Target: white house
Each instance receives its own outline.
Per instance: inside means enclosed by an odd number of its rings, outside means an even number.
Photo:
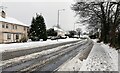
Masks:
[[[65,36],[66,32],[63,30],[55,26],[53,28],[57,33],[57,35],[64,36]]]
[[[25,24],[21,22],[14,18],[10,17],[7,16],[5,12],[6,11],[1,11],[0,14],[0,43],[5,43],[16,42],[23,38],[23,37],[27,38],[27,35],[28,25]]]

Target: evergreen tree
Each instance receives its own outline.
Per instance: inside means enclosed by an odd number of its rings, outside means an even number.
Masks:
[[[52,28],[51,28],[47,30],[47,35],[50,36],[57,36],[57,32]]]
[[[74,30],[70,31],[69,32],[69,36],[70,38],[74,37],[74,36],[76,33],[76,31],[72,31]]]
[[[30,30],[30,39],[33,41],[40,41],[38,40],[43,39],[43,41],[46,41],[47,40],[47,36],[46,27],[43,16],[41,15],[36,14],[36,17],[35,18],[33,17]]]

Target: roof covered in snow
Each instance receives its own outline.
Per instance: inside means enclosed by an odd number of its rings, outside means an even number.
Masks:
[[[55,31],[59,31],[63,32],[65,31],[57,27],[53,27]]]
[[[28,26],[28,25],[21,22],[16,19],[11,17],[7,17],[7,16],[4,18],[0,16],[0,21],[4,22],[11,23],[24,26]]]

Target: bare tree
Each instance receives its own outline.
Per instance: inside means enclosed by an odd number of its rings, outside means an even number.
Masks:
[[[76,14],[83,18],[86,18],[80,22],[84,22],[82,23],[86,22],[89,23],[89,27],[94,27],[95,30],[97,28],[101,30],[101,34],[100,41],[104,41],[102,42],[106,43],[110,42],[114,47],[115,45],[116,29],[120,24],[120,1],[118,2],[102,2],[98,1],[100,2],[76,2],[74,5],[73,4],[71,8],[76,12]]]
[[[79,39],[82,31],[81,28],[77,28],[77,30],[76,28],[77,34],[79,37]]]

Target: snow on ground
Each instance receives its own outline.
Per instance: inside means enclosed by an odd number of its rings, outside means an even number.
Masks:
[[[94,43],[97,43],[98,39],[92,39]]]
[[[69,44],[65,45],[54,48],[48,50],[44,50],[40,52],[35,53],[24,56],[18,57],[11,59],[3,61],[0,62],[0,66],[7,65],[7,63],[9,67],[10,64],[17,63],[24,62],[29,60],[37,58],[43,55],[47,55],[53,52],[55,52],[65,47],[67,47],[71,45],[74,45],[72,44]]]
[[[81,53],[79,53],[74,57],[66,61],[66,62],[56,69],[58,71],[79,71],[82,66],[83,62],[84,61],[80,61],[82,60],[80,59],[85,60],[81,58],[85,57],[84,58],[89,54],[84,54],[90,52],[88,51],[89,49],[84,50],[83,48],[87,48],[87,45],[89,45],[89,43],[87,44],[86,45],[81,47],[82,48],[78,48],[80,49],[79,52]]]
[[[66,39],[59,39],[58,41],[56,40],[52,40],[42,41],[30,42],[22,43],[18,43],[4,44],[0,44],[0,52],[8,51],[12,51],[24,49],[28,49],[36,47],[45,46],[49,45],[54,44],[60,43],[73,41],[77,40],[81,40],[79,39],[68,38]]]
[[[116,65],[114,66],[113,67],[113,68],[118,69],[118,52],[119,51],[115,50],[116,49],[108,46],[110,45],[101,44],[101,45],[105,50],[108,54],[112,60],[112,63]]]
[[[118,52],[114,49],[116,48],[112,48],[107,45],[106,45],[102,43],[97,43],[96,44],[97,40],[98,39],[92,40],[94,41],[94,45],[91,51],[86,60],[85,59],[82,61],[79,59],[80,55],[80,53],[75,57],[73,59],[69,60],[57,69],[59,70],[57,71],[118,71]]]
[[[81,67],[80,71],[118,71],[118,55],[117,51],[113,48],[109,47],[109,46],[102,43],[95,43],[87,59],[83,62],[83,66]]]
[[[118,71],[118,52],[114,49],[116,48],[112,48],[107,45],[106,45],[102,43],[96,43],[97,40],[94,40],[94,42],[95,42],[93,47],[87,59],[82,61],[80,61],[79,56],[81,54],[79,54],[75,57],[72,59],[67,61],[64,65],[60,66],[59,70],[57,71],[67,71],[65,70],[70,71]],[[78,39],[63,39],[61,40],[56,41],[58,40],[50,41],[52,40],[50,40],[42,42],[38,41],[40,42],[33,42],[21,43],[5,44],[0,44],[0,49],[1,51],[10,50],[15,50],[17,47],[17,50],[23,48],[33,47],[47,45],[58,43],[71,41],[76,40]],[[62,47],[64,46],[62,46],[60,47],[54,48],[54,50],[53,49],[47,50],[40,52],[36,53],[26,56],[24,56],[20,58],[15,58],[5,62],[6,61],[2,62],[1,61],[1,65],[5,65],[5,64],[13,62],[14,59],[14,62],[18,61],[16,62],[23,60],[21,61],[26,61],[23,59],[27,58],[26,60],[33,58],[35,58],[39,56],[44,54],[48,54],[54,51],[60,50],[59,49]],[[6,49],[1,49],[4,48]],[[69,46],[68,44],[67,46]]]

